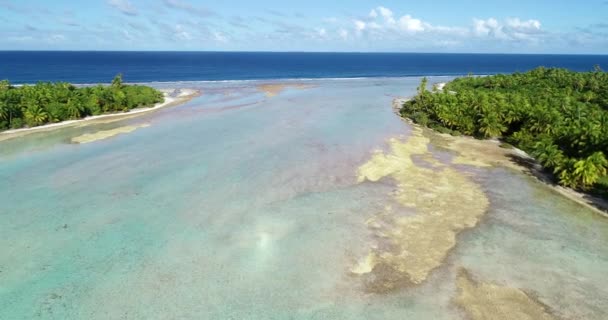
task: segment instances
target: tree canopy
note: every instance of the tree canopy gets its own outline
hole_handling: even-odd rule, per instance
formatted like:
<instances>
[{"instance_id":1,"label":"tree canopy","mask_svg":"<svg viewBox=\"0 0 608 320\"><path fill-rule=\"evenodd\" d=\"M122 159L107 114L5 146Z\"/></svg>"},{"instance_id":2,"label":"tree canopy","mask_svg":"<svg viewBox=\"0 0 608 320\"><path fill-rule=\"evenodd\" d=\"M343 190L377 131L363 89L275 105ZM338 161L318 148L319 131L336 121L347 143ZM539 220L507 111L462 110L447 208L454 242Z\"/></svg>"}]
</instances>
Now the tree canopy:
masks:
<instances>
[{"instance_id":1,"label":"tree canopy","mask_svg":"<svg viewBox=\"0 0 608 320\"><path fill-rule=\"evenodd\" d=\"M31 127L68 120L80 119L88 116L127 111L136 108L149 107L164 100L162 93L154 88L138 85L124 85L122 81L122 75L117 75L109 86L100 85L88 87L79 87L63 82L52 83L48 82L40 82L34 85L13 86L6 80L0 82L0 130L13 129L25 127Z\"/></svg>"},{"instance_id":2,"label":"tree canopy","mask_svg":"<svg viewBox=\"0 0 608 320\"><path fill-rule=\"evenodd\" d=\"M560 184L573 188L598 191L605 196L608 189L608 74L597 67L591 72L574 72L563 69L541 67L525 73L479 77L470 76L456 79L446 85L443 90L426 90L426 78L414 98L404 104L400 112L402 116L410 118L415 122L446 133L471 135L480 138L500 138L520 148L534 156L549 171L553 172Z\"/></svg>"}]
</instances>

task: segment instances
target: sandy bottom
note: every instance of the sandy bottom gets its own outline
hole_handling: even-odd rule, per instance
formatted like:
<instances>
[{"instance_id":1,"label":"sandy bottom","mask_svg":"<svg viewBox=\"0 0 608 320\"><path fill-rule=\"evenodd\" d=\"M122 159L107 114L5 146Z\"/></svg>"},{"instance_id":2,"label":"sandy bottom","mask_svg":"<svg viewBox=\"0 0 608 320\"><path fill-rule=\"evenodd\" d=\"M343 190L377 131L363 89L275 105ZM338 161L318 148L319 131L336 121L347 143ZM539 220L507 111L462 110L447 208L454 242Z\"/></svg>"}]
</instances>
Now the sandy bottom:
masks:
<instances>
[{"instance_id":1,"label":"sandy bottom","mask_svg":"<svg viewBox=\"0 0 608 320\"><path fill-rule=\"evenodd\" d=\"M314 87L314 86L306 84L299 83L293 84L280 83L276 84L267 84L257 85L257 89L262 92L267 96L265 97L271 98L276 96L285 90L290 89L295 89L302 90Z\"/></svg>"},{"instance_id":2,"label":"sandy bottom","mask_svg":"<svg viewBox=\"0 0 608 320\"><path fill-rule=\"evenodd\" d=\"M84 144L107 139L121 134L125 134L130 133L138 129L147 127L151 126L148 124L140 124L142 125L125 126L109 130L104 130L93 133L84 134L71 139L72 143Z\"/></svg>"},{"instance_id":3,"label":"sandy bottom","mask_svg":"<svg viewBox=\"0 0 608 320\"><path fill-rule=\"evenodd\" d=\"M554 319L547 311L545 306L529 297L525 292L516 288L512 288L489 283L478 283L474 281L466 270L462 269L457 279L457 285L460 291L459 295L455 300L458 305L465 310L468 315L474 320L484 320L488 319L499 320L507 320L511 319L526 320L549 320Z\"/></svg>"}]
</instances>

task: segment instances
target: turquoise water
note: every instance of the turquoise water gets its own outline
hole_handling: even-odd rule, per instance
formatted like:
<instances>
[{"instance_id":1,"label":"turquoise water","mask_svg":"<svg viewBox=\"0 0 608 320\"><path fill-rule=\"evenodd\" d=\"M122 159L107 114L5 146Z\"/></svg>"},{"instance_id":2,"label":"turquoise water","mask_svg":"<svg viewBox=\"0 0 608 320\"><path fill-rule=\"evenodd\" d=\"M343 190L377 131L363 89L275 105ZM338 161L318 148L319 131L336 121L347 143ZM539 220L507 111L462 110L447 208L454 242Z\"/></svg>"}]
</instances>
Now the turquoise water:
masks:
<instances>
[{"instance_id":1,"label":"turquoise water","mask_svg":"<svg viewBox=\"0 0 608 320\"><path fill-rule=\"evenodd\" d=\"M367 294L349 270L374 241L364 222L385 207L396 187L391 181L357 184L357 168L368 160L373 150L386 147L388 138L408 135L410 128L393 114L390 106L393 97L412 94L420 81L416 78L331 80L311 81L312 89L289 89L270 99L255 88L258 82L186 83L190 87L201 89L204 94L186 104L133 119L81 128L67 128L0 142L0 319L464 319L464 315L453 303L455 273L464 266L479 279L526 290L564 319L603 319L608 310L605 273L608 268L608 221L548 190L530 178L505 169L468 169L488 194L492 206L478 227L460 234L457 247L423 285L384 295ZM138 124L150 124L131 133L84 145L69 144L71 138L85 133ZM185 83L163 84L180 88Z\"/></svg>"}]
</instances>

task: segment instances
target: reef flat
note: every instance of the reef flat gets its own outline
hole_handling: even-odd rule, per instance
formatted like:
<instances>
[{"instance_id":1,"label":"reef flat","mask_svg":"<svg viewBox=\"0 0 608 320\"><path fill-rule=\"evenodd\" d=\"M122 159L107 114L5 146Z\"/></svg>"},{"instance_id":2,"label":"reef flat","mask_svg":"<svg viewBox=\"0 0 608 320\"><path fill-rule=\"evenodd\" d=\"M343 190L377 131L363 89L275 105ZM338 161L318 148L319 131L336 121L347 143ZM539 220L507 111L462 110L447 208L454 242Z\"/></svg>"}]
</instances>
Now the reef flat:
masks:
<instances>
[{"instance_id":1,"label":"reef flat","mask_svg":"<svg viewBox=\"0 0 608 320\"><path fill-rule=\"evenodd\" d=\"M375 182L388 177L395 181L397 188L393 195L395 201L402 207L415 210L415 214L406 216L396 215L395 208L387 207L386 211L376 215L367 222L378 241L371 249L368 255L351 271L363 277L365 291L382 293L394 290L404 286L420 284L425 281L430 273L441 265L449 252L456 244L456 237L463 230L474 227L489 207L489 200L480 187L467 176L448 165L436 160L428 150L430 139L424 136L420 128L414 128L412 135L406 140L394 139L390 141L390 153L378 152L374 154L371 160L359 168L359 182ZM419 165L414 161L415 156L426 165Z\"/></svg>"},{"instance_id":2,"label":"reef flat","mask_svg":"<svg viewBox=\"0 0 608 320\"><path fill-rule=\"evenodd\" d=\"M491 283L475 282L467 271L463 269L459 272L457 280L457 285L460 292L455 301L473 320L482 320L489 319L500 320L504 319L533 320L551 320L555 319L548 312L545 306L529 297L525 292L519 289L496 285Z\"/></svg>"}]
</instances>

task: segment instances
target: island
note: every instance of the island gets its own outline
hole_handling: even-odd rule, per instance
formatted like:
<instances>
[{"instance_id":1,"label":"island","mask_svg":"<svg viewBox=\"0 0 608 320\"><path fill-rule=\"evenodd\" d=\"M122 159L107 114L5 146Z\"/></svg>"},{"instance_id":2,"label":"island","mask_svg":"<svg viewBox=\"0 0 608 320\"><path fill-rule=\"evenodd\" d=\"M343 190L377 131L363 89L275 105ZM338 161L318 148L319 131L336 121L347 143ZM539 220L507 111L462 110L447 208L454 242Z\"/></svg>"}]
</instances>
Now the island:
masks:
<instances>
[{"instance_id":1,"label":"island","mask_svg":"<svg viewBox=\"0 0 608 320\"><path fill-rule=\"evenodd\" d=\"M429 92L427 78L423 79L415 97L404 102L400 107L399 114L418 124L442 133L472 136L480 139L499 138L503 147L514 146L533 156L542 167L544 172L562 186L589 193L604 199L608 198L608 161L606 153L608 149L608 74L597 67L592 72L575 72L564 69L541 67L524 73L502 74L490 76L470 76L458 78L446 84L437 85Z\"/></svg>"},{"instance_id":2,"label":"island","mask_svg":"<svg viewBox=\"0 0 608 320\"><path fill-rule=\"evenodd\" d=\"M83 119L88 117L109 114L122 113L141 108L149 108L165 101L164 93L151 87L140 85L127 85L123 83L122 75L118 74L112 81L110 85L78 86L63 82L40 82L34 85L12 86L8 80L0 81L0 131L12 129L30 128L73 120Z\"/></svg>"}]
</instances>

